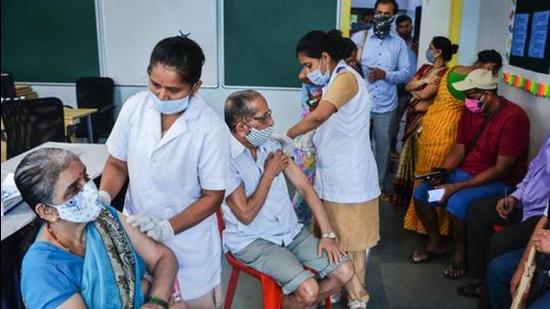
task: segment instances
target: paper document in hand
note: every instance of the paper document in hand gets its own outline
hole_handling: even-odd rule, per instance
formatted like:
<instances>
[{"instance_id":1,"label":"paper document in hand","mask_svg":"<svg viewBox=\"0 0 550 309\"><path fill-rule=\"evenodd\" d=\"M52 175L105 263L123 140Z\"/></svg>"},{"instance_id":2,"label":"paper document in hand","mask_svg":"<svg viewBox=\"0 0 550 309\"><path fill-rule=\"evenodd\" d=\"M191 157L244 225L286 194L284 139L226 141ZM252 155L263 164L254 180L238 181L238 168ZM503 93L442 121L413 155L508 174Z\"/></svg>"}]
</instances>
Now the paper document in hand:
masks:
<instances>
[{"instance_id":1,"label":"paper document in hand","mask_svg":"<svg viewBox=\"0 0 550 309\"><path fill-rule=\"evenodd\" d=\"M441 189L437 189L431 190L428 191L428 202L439 202L443 196L445 191L442 187Z\"/></svg>"}]
</instances>

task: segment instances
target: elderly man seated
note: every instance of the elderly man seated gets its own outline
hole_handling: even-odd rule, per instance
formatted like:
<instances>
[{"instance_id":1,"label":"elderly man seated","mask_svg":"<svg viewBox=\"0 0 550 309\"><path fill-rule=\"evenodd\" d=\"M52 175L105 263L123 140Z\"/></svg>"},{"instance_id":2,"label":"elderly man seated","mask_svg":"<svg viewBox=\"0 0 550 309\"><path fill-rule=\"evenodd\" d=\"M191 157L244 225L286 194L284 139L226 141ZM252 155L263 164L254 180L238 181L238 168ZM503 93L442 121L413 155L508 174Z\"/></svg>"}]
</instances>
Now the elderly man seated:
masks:
<instances>
[{"instance_id":1,"label":"elderly man seated","mask_svg":"<svg viewBox=\"0 0 550 309\"><path fill-rule=\"evenodd\" d=\"M425 182L419 185L414 192L414 200L417 213L427 232L429 240L424 249L413 252L408 260L413 263L419 263L428 260L432 254L442 254L444 250L441 237L438 232L438 219L435 207L444 206L449 213L453 237L455 242L452 264L443 270L444 278L455 279L465 276L466 242L465 218L471 203L478 199L501 195L509 188L516 185L525 175L529 141L529 120L522 108L497 94L497 80L489 70L478 69L469 73L465 80L453 84L454 88L465 92L465 109L459 124L457 140L456 144L445 160L441 169L444 176L435 181ZM441 198L437 200L438 192L431 191L438 185L443 191ZM429 200L429 195L436 196Z\"/></svg>"},{"instance_id":2,"label":"elderly man seated","mask_svg":"<svg viewBox=\"0 0 550 309\"><path fill-rule=\"evenodd\" d=\"M340 289L352 278L354 272L353 267L345 253L340 248L322 204L314 190L299 167L282 152L280 144L271 139L274 123L265 98L258 92L251 90L235 92L227 98L224 108L225 121L232 133L230 184L227 189L225 203L222 207L226 228L223 233L224 250L232 252L234 256L247 265L270 276L280 284L284 295L283 308L309 308ZM297 221L297 217L292 206L284 174L304 197L321 229L322 235L321 240L315 237ZM316 270L316 275L303 267Z\"/></svg>"}]
</instances>

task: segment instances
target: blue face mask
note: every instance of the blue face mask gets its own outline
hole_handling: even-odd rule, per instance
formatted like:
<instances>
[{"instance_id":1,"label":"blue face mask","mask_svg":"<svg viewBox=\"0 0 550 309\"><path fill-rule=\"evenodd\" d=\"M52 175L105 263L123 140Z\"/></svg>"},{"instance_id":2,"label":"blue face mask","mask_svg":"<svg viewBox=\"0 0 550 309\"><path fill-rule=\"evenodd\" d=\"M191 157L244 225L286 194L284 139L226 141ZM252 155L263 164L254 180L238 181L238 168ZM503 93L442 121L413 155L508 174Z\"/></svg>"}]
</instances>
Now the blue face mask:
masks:
<instances>
[{"instance_id":1,"label":"blue face mask","mask_svg":"<svg viewBox=\"0 0 550 309\"><path fill-rule=\"evenodd\" d=\"M429 49L427 49L426 52L426 60L427 58L428 62L433 63L435 62L436 58L433 54L433 52Z\"/></svg>"},{"instance_id":2,"label":"blue face mask","mask_svg":"<svg viewBox=\"0 0 550 309\"><path fill-rule=\"evenodd\" d=\"M185 110L189 107L191 99L190 95L185 97L181 99L171 100L162 100L155 95L154 93L149 90L149 94L150 98L153 102L154 109L163 114L173 114L181 112Z\"/></svg>"},{"instance_id":3,"label":"blue face mask","mask_svg":"<svg viewBox=\"0 0 550 309\"><path fill-rule=\"evenodd\" d=\"M314 84L320 86L325 86L328 82L330 78L330 72L329 74L328 69L327 67L327 72L324 73L326 74L321 73L320 68L323 62L322 58L321 60L321 65L316 69L312 71L307 74L307 78Z\"/></svg>"}]
</instances>

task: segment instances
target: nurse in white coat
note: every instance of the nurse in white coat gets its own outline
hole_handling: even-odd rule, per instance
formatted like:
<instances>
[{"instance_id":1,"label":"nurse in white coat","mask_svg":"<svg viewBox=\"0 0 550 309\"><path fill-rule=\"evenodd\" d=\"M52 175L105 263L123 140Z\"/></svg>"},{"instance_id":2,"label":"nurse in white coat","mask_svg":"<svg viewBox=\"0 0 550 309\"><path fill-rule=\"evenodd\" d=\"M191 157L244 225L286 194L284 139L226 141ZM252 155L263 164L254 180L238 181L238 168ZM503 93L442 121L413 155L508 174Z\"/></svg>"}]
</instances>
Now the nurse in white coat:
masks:
<instances>
[{"instance_id":1,"label":"nurse in white coat","mask_svg":"<svg viewBox=\"0 0 550 309\"><path fill-rule=\"evenodd\" d=\"M149 79L148 91L138 93L127 100L123 106L107 143L109 155L104 171L100 187L102 197L108 202L118 194L125 181L129 177L129 186L125 197L124 212L129 215L128 221L150 237L165 244L174 251L179 261L178 282L181 295L188 308L214 308L220 306L221 244L214 214L222 202L229 169L229 133L223 121L197 94L201 84L200 77L205 58L200 46L187 37L177 36L164 39L157 44L152 53L148 69Z\"/></svg>"}]
</instances>

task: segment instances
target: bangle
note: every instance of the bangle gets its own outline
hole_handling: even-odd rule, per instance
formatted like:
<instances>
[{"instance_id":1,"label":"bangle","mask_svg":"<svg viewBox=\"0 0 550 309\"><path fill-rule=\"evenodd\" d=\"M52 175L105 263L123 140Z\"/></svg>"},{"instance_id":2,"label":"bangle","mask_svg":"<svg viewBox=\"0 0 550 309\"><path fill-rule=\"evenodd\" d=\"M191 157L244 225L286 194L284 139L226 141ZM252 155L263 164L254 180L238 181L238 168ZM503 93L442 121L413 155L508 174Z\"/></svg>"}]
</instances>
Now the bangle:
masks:
<instances>
[{"instance_id":1,"label":"bangle","mask_svg":"<svg viewBox=\"0 0 550 309\"><path fill-rule=\"evenodd\" d=\"M323 238L336 239L336 234L333 232L326 232L328 233L323 233L321 237Z\"/></svg>"},{"instance_id":2,"label":"bangle","mask_svg":"<svg viewBox=\"0 0 550 309\"><path fill-rule=\"evenodd\" d=\"M169 308L169 304L164 300L160 298L152 296L150 296L146 298L146 303L148 303L162 306L164 309L168 309Z\"/></svg>"}]
</instances>

